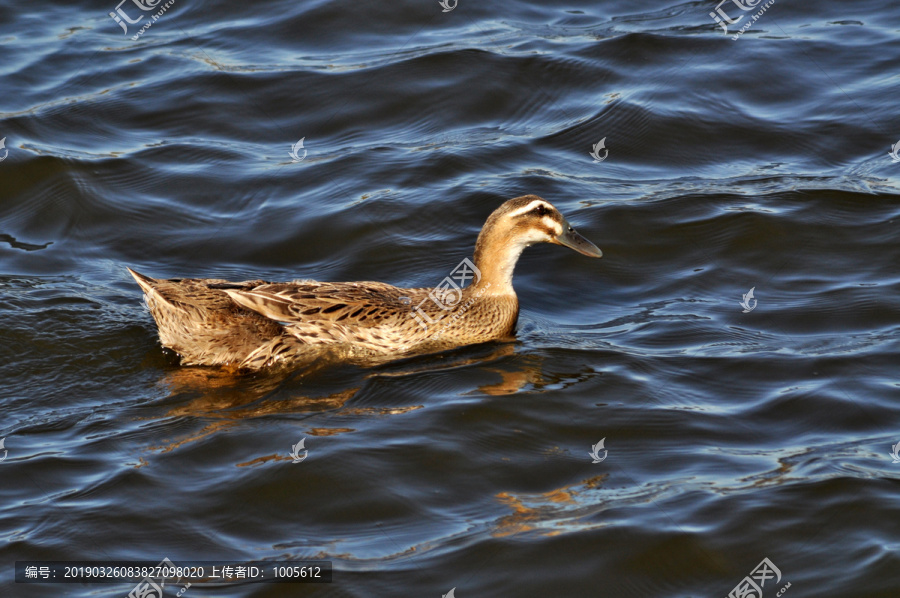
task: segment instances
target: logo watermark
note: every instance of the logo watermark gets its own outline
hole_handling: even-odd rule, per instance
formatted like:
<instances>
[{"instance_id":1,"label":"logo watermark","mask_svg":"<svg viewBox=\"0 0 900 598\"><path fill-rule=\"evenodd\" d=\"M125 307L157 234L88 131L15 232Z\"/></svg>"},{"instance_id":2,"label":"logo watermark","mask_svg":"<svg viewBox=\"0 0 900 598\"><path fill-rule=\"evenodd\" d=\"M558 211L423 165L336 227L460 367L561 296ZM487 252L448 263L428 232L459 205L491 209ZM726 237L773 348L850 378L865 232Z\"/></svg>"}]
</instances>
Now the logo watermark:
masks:
<instances>
[{"instance_id":1,"label":"logo watermark","mask_svg":"<svg viewBox=\"0 0 900 598\"><path fill-rule=\"evenodd\" d=\"M724 10L722 6L728 2L732 2L736 7L742 11L747 12L751 11L759 5L762 0L721 0L717 6L715 11L709 13L715 22L721 26L725 35L729 34L728 25L734 25L741 21L746 15L740 15L736 19L732 19ZM766 11L770 7L775 3L775 0L768 0L756 14L752 15L749 21L744 24L738 32L732 37L732 41L736 40L758 20Z\"/></svg>"},{"instance_id":2,"label":"logo watermark","mask_svg":"<svg viewBox=\"0 0 900 598\"><path fill-rule=\"evenodd\" d=\"M2 157L0 157L0 162L1 162L6 159L8 155L8 151L5 147L5 143L6 137L0 139L0 147L4 152Z\"/></svg>"},{"instance_id":3,"label":"logo watermark","mask_svg":"<svg viewBox=\"0 0 900 598\"><path fill-rule=\"evenodd\" d=\"M900 162L900 155L897 154L900 152L900 140L896 144L892 145L889 155L894 163ZM0 144L2 144L2 140L0 140Z\"/></svg>"},{"instance_id":4,"label":"logo watermark","mask_svg":"<svg viewBox=\"0 0 900 598\"><path fill-rule=\"evenodd\" d=\"M442 598L455 598L455 594L454 593L456 588L454 587L446 594L442 594Z\"/></svg>"},{"instance_id":5,"label":"logo watermark","mask_svg":"<svg viewBox=\"0 0 900 598\"><path fill-rule=\"evenodd\" d=\"M605 146L606 136L597 143L592 145L592 150L590 154L594 159L594 163L598 163L603 161L607 158L609 154L609 150ZM604 153L602 157L598 154L600 150L604 150Z\"/></svg>"},{"instance_id":6,"label":"logo watermark","mask_svg":"<svg viewBox=\"0 0 900 598\"><path fill-rule=\"evenodd\" d=\"M892 446L892 451L891 456L893 459L892 463L900 463L900 454L897 453L900 451L900 441L898 443ZM0 448L2 448L2 440L0 440ZM5 459L5 454L4 457Z\"/></svg>"},{"instance_id":7,"label":"logo watermark","mask_svg":"<svg viewBox=\"0 0 900 598\"><path fill-rule=\"evenodd\" d=\"M754 293L755 287L752 287L747 293L742 295L743 299L740 303L741 307L743 307L743 313L748 313L752 311L757 306L758 302L754 297ZM752 299L752 306L749 304Z\"/></svg>"},{"instance_id":8,"label":"logo watermark","mask_svg":"<svg viewBox=\"0 0 900 598\"><path fill-rule=\"evenodd\" d=\"M481 279L481 272L470 259L466 258L457 267L415 307L411 313L424 330L428 331L428 324L434 324L436 320L428 315L421 307L429 299L442 310L446 311L457 310L454 314L437 334L441 333L462 316L475 301L489 288L490 284L481 289L464 304L460 305L463 295L463 290L469 280L473 280L472 284L477 284Z\"/></svg>"},{"instance_id":9,"label":"logo watermark","mask_svg":"<svg viewBox=\"0 0 900 598\"><path fill-rule=\"evenodd\" d=\"M176 585L182 576L179 573L179 569L184 569L175 566L169 558L165 558L155 567L150 567L151 573L156 573L156 575L148 575L133 588L126 598L163 598L163 589L167 578L177 576ZM189 582L176 593L177 598L182 596L187 589L192 585Z\"/></svg>"},{"instance_id":10,"label":"logo watermark","mask_svg":"<svg viewBox=\"0 0 900 598\"><path fill-rule=\"evenodd\" d=\"M5 442L5 437L1 439L0 440L0 450L3 450L3 454L0 458L0 462L2 462L6 460L8 454L8 450L6 449L4 444Z\"/></svg>"},{"instance_id":11,"label":"logo watermark","mask_svg":"<svg viewBox=\"0 0 900 598\"><path fill-rule=\"evenodd\" d=\"M121 6L129 0L122 0L116 7L115 12L110 12L109 15L115 22L121 26L126 36L128 35L128 24L136 25L143 20L145 15L141 14L136 18L132 19ZM150 16L151 20L145 23L131 39L135 41L141 37L175 2L175 0L169 0L154 14ZM138 9L145 12L149 12L155 10L162 0L131 0Z\"/></svg>"},{"instance_id":12,"label":"logo watermark","mask_svg":"<svg viewBox=\"0 0 900 598\"><path fill-rule=\"evenodd\" d=\"M301 162L307 155L307 151L304 147L305 136L296 143L291 146L291 150L289 153L292 159L292 162L297 163ZM303 150L302 152L302 156L298 155L299 150Z\"/></svg>"},{"instance_id":13,"label":"logo watermark","mask_svg":"<svg viewBox=\"0 0 900 598\"><path fill-rule=\"evenodd\" d=\"M458 4L458 0L444 0L440 0L439 3L442 8L443 8L442 12L446 13L451 11L456 8ZM452 594L452 589L451 592Z\"/></svg>"},{"instance_id":14,"label":"logo watermark","mask_svg":"<svg viewBox=\"0 0 900 598\"><path fill-rule=\"evenodd\" d=\"M290 454L293 459L292 463L299 463L306 459L308 455L308 450L306 450L304 445L306 438L304 437L301 441L294 445L292 445L292 449ZM302 449L303 454L301 457L299 453Z\"/></svg>"},{"instance_id":15,"label":"logo watermark","mask_svg":"<svg viewBox=\"0 0 900 598\"><path fill-rule=\"evenodd\" d=\"M604 447L605 437L596 444L591 446L592 450L589 454L593 459L592 463L596 464L602 462L607 458L608 452ZM604 450L604 454L601 458L599 455L599 450Z\"/></svg>"},{"instance_id":16,"label":"logo watermark","mask_svg":"<svg viewBox=\"0 0 900 598\"><path fill-rule=\"evenodd\" d=\"M774 565L770 559L764 558L755 569L737 585L733 589L726 598L763 598L763 589L766 582L774 578L773 585L780 583L782 576L781 571ZM775 594L776 598L782 596L791 585L789 581L785 586Z\"/></svg>"}]
</instances>

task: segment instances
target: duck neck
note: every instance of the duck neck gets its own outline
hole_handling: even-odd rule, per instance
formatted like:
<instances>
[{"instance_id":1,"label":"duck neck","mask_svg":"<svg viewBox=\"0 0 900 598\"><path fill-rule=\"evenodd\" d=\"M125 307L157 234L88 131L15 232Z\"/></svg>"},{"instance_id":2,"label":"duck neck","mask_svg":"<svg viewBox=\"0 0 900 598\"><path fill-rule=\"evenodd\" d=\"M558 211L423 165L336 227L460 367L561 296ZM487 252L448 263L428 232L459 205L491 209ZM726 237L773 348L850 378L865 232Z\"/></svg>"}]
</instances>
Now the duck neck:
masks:
<instances>
[{"instance_id":1,"label":"duck neck","mask_svg":"<svg viewBox=\"0 0 900 598\"><path fill-rule=\"evenodd\" d=\"M473 260L481 275L477 283L473 283L472 289L484 294L497 295L516 296L512 283L513 273L517 262L525 246L500 235L492 235L490 230L483 230L477 239Z\"/></svg>"}]
</instances>

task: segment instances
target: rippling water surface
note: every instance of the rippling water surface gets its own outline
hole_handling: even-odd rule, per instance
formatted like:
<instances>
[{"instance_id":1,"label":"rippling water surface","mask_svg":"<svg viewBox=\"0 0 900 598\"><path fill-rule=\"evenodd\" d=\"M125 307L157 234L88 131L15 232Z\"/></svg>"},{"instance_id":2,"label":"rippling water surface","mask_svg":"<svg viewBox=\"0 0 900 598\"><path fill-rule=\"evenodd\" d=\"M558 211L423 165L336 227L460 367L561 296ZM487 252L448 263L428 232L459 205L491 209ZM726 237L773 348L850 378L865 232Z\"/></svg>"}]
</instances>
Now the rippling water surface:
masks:
<instances>
[{"instance_id":1,"label":"rippling water surface","mask_svg":"<svg viewBox=\"0 0 900 598\"><path fill-rule=\"evenodd\" d=\"M185 596L442 596L454 588L455 597L724 597L766 557L781 575L765 581L763 596L895 596L900 588L900 466L889 453L900 440L898 333L900 329L900 166L888 154L899 138L900 4L871 1L805 3L783 0L744 13L733 1L721 7L736 23L726 35L710 16L717 2L460 2L447 13L436 0L392 2L327 1L236 3L178 0L134 41L151 14L127 2L128 35L110 16L116 0L0 5L0 157L0 437L5 439L0 508L0 580L3 596L126 596L130 584L14 584L15 560L332 560L334 583L188 588ZM205 368L183 368L161 346L126 264L153 276L384 281L403 286L433 286L470 252L483 221L504 199L527 193L545 196L605 252L601 261L545 244L525 252L514 281L523 308L517 340L366 368L334 366L240 377ZM293 464L290 448L304 437L308 458ZM594 464L588 452L603 438L606 459Z\"/></svg>"}]
</instances>

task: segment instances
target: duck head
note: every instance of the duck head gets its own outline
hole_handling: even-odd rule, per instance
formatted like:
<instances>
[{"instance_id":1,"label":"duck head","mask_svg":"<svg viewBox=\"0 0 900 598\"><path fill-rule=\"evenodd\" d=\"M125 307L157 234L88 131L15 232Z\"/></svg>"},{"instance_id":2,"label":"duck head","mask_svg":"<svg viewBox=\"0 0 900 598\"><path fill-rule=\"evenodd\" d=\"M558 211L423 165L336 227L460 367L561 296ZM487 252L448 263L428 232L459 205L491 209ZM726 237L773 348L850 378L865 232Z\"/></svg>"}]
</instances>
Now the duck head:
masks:
<instances>
[{"instance_id":1,"label":"duck head","mask_svg":"<svg viewBox=\"0 0 900 598\"><path fill-rule=\"evenodd\" d=\"M577 232L560 212L549 202L535 195L526 195L506 201L489 216L477 240L474 255L474 262L482 274L480 285L490 282L490 294L514 294L512 287L512 275L517 260L526 247L543 242L563 245L590 257L602 257L601 250Z\"/></svg>"}]
</instances>

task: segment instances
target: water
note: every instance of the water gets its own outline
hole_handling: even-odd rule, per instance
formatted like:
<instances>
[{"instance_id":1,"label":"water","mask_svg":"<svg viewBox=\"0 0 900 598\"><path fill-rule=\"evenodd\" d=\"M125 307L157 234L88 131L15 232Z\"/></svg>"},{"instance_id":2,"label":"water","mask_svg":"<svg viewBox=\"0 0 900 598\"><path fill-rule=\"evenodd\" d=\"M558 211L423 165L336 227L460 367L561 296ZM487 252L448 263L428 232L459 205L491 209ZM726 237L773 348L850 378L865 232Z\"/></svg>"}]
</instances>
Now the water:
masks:
<instances>
[{"instance_id":1,"label":"water","mask_svg":"<svg viewBox=\"0 0 900 598\"><path fill-rule=\"evenodd\" d=\"M775 2L734 42L709 17L717 2L470 3L444 13L437 1L212 3L177 1L135 42L108 15L117 2L8 3L0 8L0 133L9 155L0 163L0 364L5 447L0 494L0 580L3 596L126 596L132 584L12 584L14 560L333 560L332 585L190 587L185 596L391 596L524 597L550 596L671 597L725 596L766 557L781 571L762 595L860 597L895 596L900 584L899 467L889 454L900 438L900 387L896 368L900 325L900 167L887 154L900 137L895 67L900 56L900 5L886 2ZM126 265L153 276L384 281L403 286L434 286L470 251L486 215L507 198L534 192L553 202L605 255L595 261L558 246L538 246L524 253L515 280L522 308L517 342L472 347L372 368L328 367L236 378L214 370L183 368L161 348ZM756 15L728 4L732 35ZM306 460L293 464L290 448L305 438ZM588 452L603 438L606 458L595 464ZM132 19L143 13L132 3L121 6Z\"/></svg>"}]
</instances>

